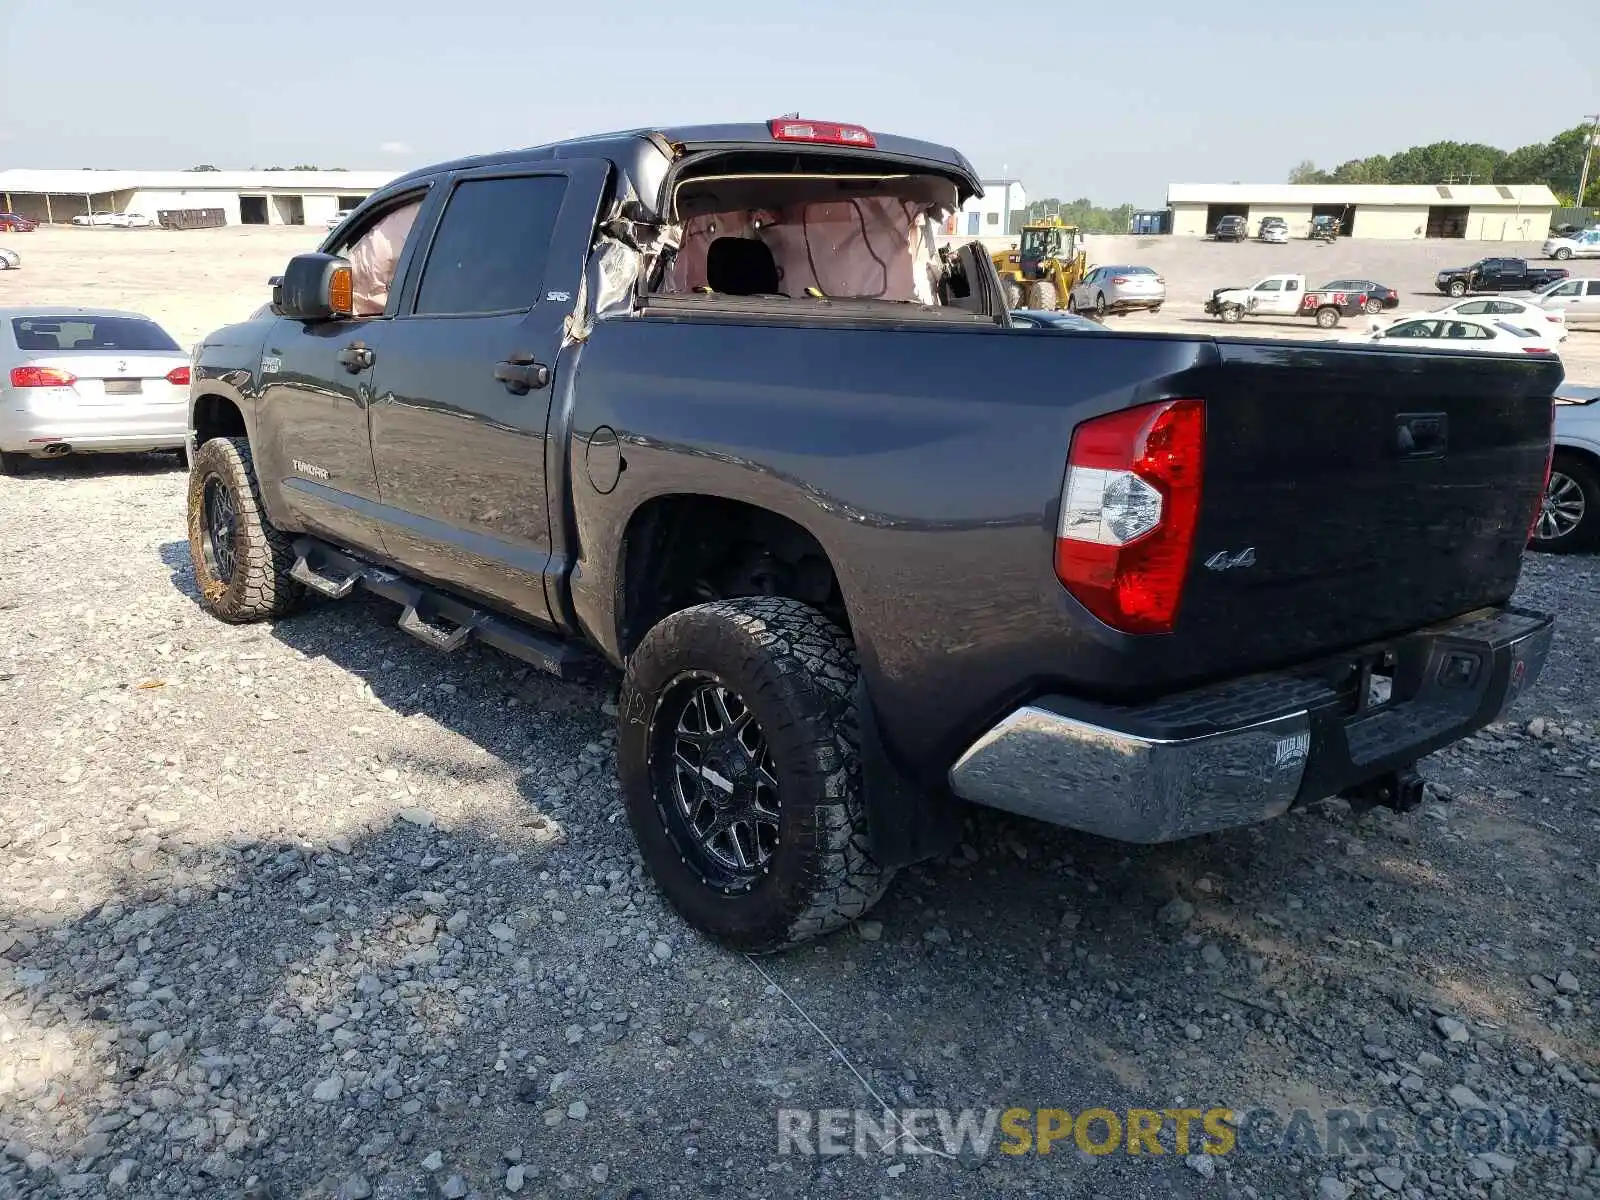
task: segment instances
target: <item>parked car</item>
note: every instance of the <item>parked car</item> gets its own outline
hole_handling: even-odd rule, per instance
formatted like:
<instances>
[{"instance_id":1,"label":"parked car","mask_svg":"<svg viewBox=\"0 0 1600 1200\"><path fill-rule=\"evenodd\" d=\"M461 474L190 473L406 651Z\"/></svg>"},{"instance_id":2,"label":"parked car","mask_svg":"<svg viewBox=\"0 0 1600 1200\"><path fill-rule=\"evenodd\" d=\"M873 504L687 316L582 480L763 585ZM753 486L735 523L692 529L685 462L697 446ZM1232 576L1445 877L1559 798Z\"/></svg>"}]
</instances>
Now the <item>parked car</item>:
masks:
<instances>
[{"instance_id":1,"label":"parked car","mask_svg":"<svg viewBox=\"0 0 1600 1200\"><path fill-rule=\"evenodd\" d=\"M1320 328L1332 328L1337 326L1341 317L1358 315L1366 310L1367 297L1364 292L1308 290L1304 275L1282 274L1267 277L1248 287L1216 289L1203 308L1205 312L1229 323L1237 322L1248 316L1313 317Z\"/></svg>"},{"instance_id":2,"label":"parked car","mask_svg":"<svg viewBox=\"0 0 1600 1200\"><path fill-rule=\"evenodd\" d=\"M37 222L15 213L7 212L0 212L0 233L9 232L31 232L37 230Z\"/></svg>"},{"instance_id":3,"label":"parked car","mask_svg":"<svg viewBox=\"0 0 1600 1200\"><path fill-rule=\"evenodd\" d=\"M1489 298L1485 297L1465 299L1435 311L1438 315L1455 314L1493 317L1555 342L1564 341L1568 337L1564 312L1560 307L1546 308L1541 306L1537 297L1529 300L1507 296Z\"/></svg>"},{"instance_id":4,"label":"parked car","mask_svg":"<svg viewBox=\"0 0 1600 1200\"><path fill-rule=\"evenodd\" d=\"M1242 242L1248 238L1248 224L1245 216L1229 215L1221 218L1215 228L1213 236L1218 241L1225 241Z\"/></svg>"},{"instance_id":5,"label":"parked car","mask_svg":"<svg viewBox=\"0 0 1600 1200\"><path fill-rule=\"evenodd\" d=\"M1600 327L1600 278L1579 278L1559 281L1540 290L1533 299L1543 308L1562 311L1566 327Z\"/></svg>"},{"instance_id":6,"label":"parked car","mask_svg":"<svg viewBox=\"0 0 1600 1200\"><path fill-rule=\"evenodd\" d=\"M1078 312L1093 312L1102 319L1109 314L1119 315L1138 310L1159 311L1166 298L1165 279L1148 266L1114 265L1093 268L1068 294L1068 310Z\"/></svg>"},{"instance_id":7,"label":"parked car","mask_svg":"<svg viewBox=\"0 0 1600 1200\"><path fill-rule=\"evenodd\" d=\"M1280 217L1270 216L1262 218L1258 227L1258 240L1264 243L1279 244L1286 244L1289 240L1289 229L1286 220Z\"/></svg>"},{"instance_id":8,"label":"parked car","mask_svg":"<svg viewBox=\"0 0 1600 1200\"><path fill-rule=\"evenodd\" d=\"M1103 324L1069 312L1058 310L1034 310L1021 309L1010 311L1010 321L1014 328L1053 329L1100 333L1108 332Z\"/></svg>"},{"instance_id":9,"label":"parked car","mask_svg":"<svg viewBox=\"0 0 1600 1200\"><path fill-rule=\"evenodd\" d=\"M121 214L122 220L119 226L129 228L154 228L158 224L155 219L146 214L135 212Z\"/></svg>"},{"instance_id":10,"label":"parked car","mask_svg":"<svg viewBox=\"0 0 1600 1200\"><path fill-rule=\"evenodd\" d=\"M1460 298L1471 292L1535 291L1570 274L1565 268L1532 268L1526 260L1518 258L1491 257L1482 259L1468 267L1441 269L1436 276L1436 288L1454 298Z\"/></svg>"},{"instance_id":11,"label":"parked car","mask_svg":"<svg viewBox=\"0 0 1600 1200\"><path fill-rule=\"evenodd\" d=\"M77 215L71 218L71 224L82 227L122 227L126 225L126 218L121 214L108 211L95 211L90 213Z\"/></svg>"},{"instance_id":12,"label":"parked car","mask_svg":"<svg viewBox=\"0 0 1600 1200\"><path fill-rule=\"evenodd\" d=\"M1600 257L1600 229L1582 230L1563 236L1552 236L1543 243L1542 252L1545 257L1557 260L1568 260L1573 258Z\"/></svg>"},{"instance_id":13,"label":"parked car","mask_svg":"<svg viewBox=\"0 0 1600 1200\"><path fill-rule=\"evenodd\" d=\"M1531 543L1534 549L1556 552L1600 549L1600 388L1563 382L1557 390L1554 418L1554 454L1544 502Z\"/></svg>"},{"instance_id":14,"label":"parked car","mask_svg":"<svg viewBox=\"0 0 1600 1200\"><path fill-rule=\"evenodd\" d=\"M1415 761L1498 718L1544 667L1553 621L1509 604L1544 489L1556 360L1402 356L1370 348L1129 333L1063 337L1009 327L993 259L976 240L922 270L912 250L981 186L968 160L952 149L850 126L782 120L609 135L427 167L385 185L315 251L287 263L269 317L208 334L196 352L187 530L199 604L235 624L287 614L304 591L337 598L362 587L399 602L399 627L443 652L479 640L557 674L580 672L593 654L623 669L616 746L623 802L646 870L691 924L744 951L774 951L863 916L900 865L950 852L963 833L960 798L1129 842L1161 842L1254 823L1330 794L1406 809L1422 801ZM816 176L844 171L859 180L835 221L782 224L816 194ZM400 274L369 273L363 239L405 225Z\"/></svg>"},{"instance_id":15,"label":"parked car","mask_svg":"<svg viewBox=\"0 0 1600 1200\"><path fill-rule=\"evenodd\" d=\"M21 258L18 253L7 248L0 248L0 270L11 270L21 268Z\"/></svg>"},{"instance_id":16,"label":"parked car","mask_svg":"<svg viewBox=\"0 0 1600 1200\"><path fill-rule=\"evenodd\" d=\"M71 453L110 451L181 450L186 442L190 361L174 340L152 319L137 313L103 309L33 306L0 308L0 474L14 473L26 457L54 458Z\"/></svg>"},{"instance_id":17,"label":"parked car","mask_svg":"<svg viewBox=\"0 0 1600 1200\"><path fill-rule=\"evenodd\" d=\"M1449 350L1513 354L1522 353L1555 358L1554 338L1536 333L1498 317L1437 313L1422 313L1406 317L1386 327L1374 322L1367 332L1349 337L1346 341L1392 343L1409 347L1433 347Z\"/></svg>"},{"instance_id":18,"label":"parked car","mask_svg":"<svg viewBox=\"0 0 1600 1200\"><path fill-rule=\"evenodd\" d=\"M1363 292L1366 297L1365 312L1375 315L1385 310L1397 308L1401 298L1396 289L1371 280L1346 278L1334 280L1322 285L1322 291L1349 292Z\"/></svg>"},{"instance_id":19,"label":"parked car","mask_svg":"<svg viewBox=\"0 0 1600 1200\"><path fill-rule=\"evenodd\" d=\"M354 210L346 209L342 209L326 220L326 227L331 230L335 228L344 222L351 214Z\"/></svg>"}]
</instances>

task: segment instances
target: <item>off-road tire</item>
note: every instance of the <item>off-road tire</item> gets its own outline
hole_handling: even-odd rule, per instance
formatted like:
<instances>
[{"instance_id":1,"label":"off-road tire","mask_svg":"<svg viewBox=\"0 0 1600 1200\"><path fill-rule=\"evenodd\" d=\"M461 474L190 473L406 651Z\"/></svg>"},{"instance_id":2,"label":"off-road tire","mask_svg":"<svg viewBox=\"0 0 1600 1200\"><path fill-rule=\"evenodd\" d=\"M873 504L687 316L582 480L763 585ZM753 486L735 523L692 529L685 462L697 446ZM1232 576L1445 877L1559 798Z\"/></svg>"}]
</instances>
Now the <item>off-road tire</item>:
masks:
<instances>
[{"instance_id":1,"label":"off-road tire","mask_svg":"<svg viewBox=\"0 0 1600 1200\"><path fill-rule=\"evenodd\" d=\"M1008 311L1021 308L1024 300L1024 292L1022 286L1010 279L1004 279L1002 283L1004 302Z\"/></svg>"},{"instance_id":2,"label":"off-road tire","mask_svg":"<svg viewBox=\"0 0 1600 1200\"><path fill-rule=\"evenodd\" d=\"M1552 463L1552 482L1564 477L1576 485L1582 496L1584 506L1578 525L1556 537L1540 537L1537 522L1531 548L1550 553L1584 552L1600 545L1600 471L1591 460L1564 450L1557 450Z\"/></svg>"},{"instance_id":3,"label":"off-road tire","mask_svg":"<svg viewBox=\"0 0 1600 1200\"><path fill-rule=\"evenodd\" d=\"M1028 308L1043 311L1056 311L1058 307L1058 297L1056 289L1053 283L1049 281L1038 281L1030 284L1028 296Z\"/></svg>"},{"instance_id":4,"label":"off-road tire","mask_svg":"<svg viewBox=\"0 0 1600 1200\"><path fill-rule=\"evenodd\" d=\"M1555 260L1562 261L1569 260L1572 256L1572 252L1570 248L1562 247L1555 250L1552 256Z\"/></svg>"},{"instance_id":5,"label":"off-road tire","mask_svg":"<svg viewBox=\"0 0 1600 1200\"><path fill-rule=\"evenodd\" d=\"M196 453L189 478L187 527L191 560L202 607L225 622L243 624L282 615L293 609L304 597L304 588L288 574L296 559L289 537L272 526L265 515L248 439L217 437L206 442ZM217 480L231 492L235 511L233 550L236 565L229 580L222 581L207 561L203 497L208 480Z\"/></svg>"},{"instance_id":6,"label":"off-road tire","mask_svg":"<svg viewBox=\"0 0 1600 1200\"><path fill-rule=\"evenodd\" d=\"M852 641L822 613L798 601L778 596L716 601L673 613L650 630L629 658L620 698L618 762L627 813L645 865L670 903L694 926L732 948L753 953L775 952L826 933L862 916L882 895L894 873L873 861L868 846L854 699L859 667ZM652 770L652 747L657 744L656 718L669 691L688 674L710 674L747 706L766 738L778 784L779 836L765 875L744 890L731 892L705 879L678 842L662 805L675 803L669 781Z\"/></svg>"},{"instance_id":7,"label":"off-road tire","mask_svg":"<svg viewBox=\"0 0 1600 1200\"><path fill-rule=\"evenodd\" d=\"M13 452L0 452L0 475L16 475L21 473L24 468L24 462L28 456Z\"/></svg>"},{"instance_id":8,"label":"off-road tire","mask_svg":"<svg viewBox=\"0 0 1600 1200\"><path fill-rule=\"evenodd\" d=\"M1457 279L1450 282L1447 289L1448 295L1452 298L1460 298L1466 295L1468 290L1466 281Z\"/></svg>"}]
</instances>

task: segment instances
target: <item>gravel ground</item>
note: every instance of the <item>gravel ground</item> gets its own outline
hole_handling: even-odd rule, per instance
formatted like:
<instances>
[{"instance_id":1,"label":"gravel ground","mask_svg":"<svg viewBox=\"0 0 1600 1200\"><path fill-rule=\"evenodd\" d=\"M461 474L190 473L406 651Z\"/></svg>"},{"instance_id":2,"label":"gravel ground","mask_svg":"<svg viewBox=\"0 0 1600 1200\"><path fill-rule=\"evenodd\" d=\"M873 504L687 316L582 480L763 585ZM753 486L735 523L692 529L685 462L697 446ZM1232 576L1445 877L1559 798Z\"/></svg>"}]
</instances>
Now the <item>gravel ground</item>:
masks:
<instances>
[{"instance_id":1,"label":"gravel ground","mask_svg":"<svg viewBox=\"0 0 1600 1200\"><path fill-rule=\"evenodd\" d=\"M65 460L0 484L0 930L0 1195L157 1197L776 1196L1369 1197L1600 1196L1600 1037L1594 1001L1600 985L1600 696L1600 562L1531 557L1519 599L1563 615L1554 663L1511 719L1425 766L1437 790L1419 813L1356 815L1336 801L1257 829L1160 848L1126 847L982 812L953 859L904 872L870 921L786 956L753 962L707 945L665 909L636 862L614 779L611 684L563 685L485 649L442 658L401 634L383 601L327 603L273 626L225 627L198 610L181 530L184 477L165 457ZM1385 1108L1445 1130L1463 1109L1561 1114L1555 1145L1323 1153L1091 1156L1060 1142L1050 1154L810 1156L778 1153L777 1108L879 1108Z\"/></svg>"}]
</instances>

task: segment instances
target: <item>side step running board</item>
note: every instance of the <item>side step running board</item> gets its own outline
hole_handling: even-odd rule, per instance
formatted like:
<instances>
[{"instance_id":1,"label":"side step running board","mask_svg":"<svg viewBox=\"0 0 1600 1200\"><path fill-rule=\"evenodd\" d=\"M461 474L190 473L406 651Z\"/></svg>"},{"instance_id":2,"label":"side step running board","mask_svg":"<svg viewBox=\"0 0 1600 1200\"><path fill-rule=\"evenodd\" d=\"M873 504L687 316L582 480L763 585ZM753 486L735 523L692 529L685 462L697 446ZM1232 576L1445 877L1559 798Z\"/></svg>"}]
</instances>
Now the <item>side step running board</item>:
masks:
<instances>
[{"instance_id":1,"label":"side step running board","mask_svg":"<svg viewBox=\"0 0 1600 1200\"><path fill-rule=\"evenodd\" d=\"M346 597L358 584L371 592L402 605L399 628L438 651L451 652L474 639L563 679L580 678L597 663L594 657L580 645L534 629L522 623L472 607L454 597L408 579L391 570L366 563L315 539L301 536L292 543L297 557L289 575L315 592L334 599Z\"/></svg>"}]
</instances>

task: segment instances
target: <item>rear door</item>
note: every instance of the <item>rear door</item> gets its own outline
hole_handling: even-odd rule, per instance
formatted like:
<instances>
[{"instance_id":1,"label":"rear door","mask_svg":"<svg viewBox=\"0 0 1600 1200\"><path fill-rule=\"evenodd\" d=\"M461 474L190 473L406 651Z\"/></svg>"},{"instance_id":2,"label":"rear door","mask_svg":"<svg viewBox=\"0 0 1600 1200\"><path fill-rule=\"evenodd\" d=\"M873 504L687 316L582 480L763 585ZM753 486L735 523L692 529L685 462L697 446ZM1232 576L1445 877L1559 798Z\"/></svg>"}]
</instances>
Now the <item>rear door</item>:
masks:
<instances>
[{"instance_id":1,"label":"rear door","mask_svg":"<svg viewBox=\"0 0 1600 1200\"><path fill-rule=\"evenodd\" d=\"M568 316L573 313L609 167L601 161L578 160L537 168L500 168L461 172L452 177L397 316L378 352L371 434L390 555L418 575L508 606L527 618L551 624L551 598L566 564L552 561L551 517L547 501L547 425L553 396L562 383L559 360Z\"/></svg>"}]
</instances>

